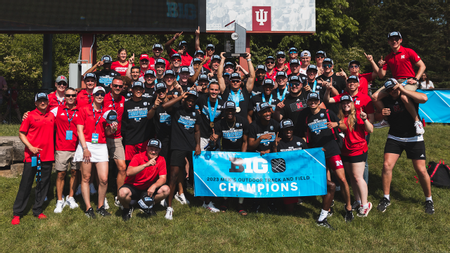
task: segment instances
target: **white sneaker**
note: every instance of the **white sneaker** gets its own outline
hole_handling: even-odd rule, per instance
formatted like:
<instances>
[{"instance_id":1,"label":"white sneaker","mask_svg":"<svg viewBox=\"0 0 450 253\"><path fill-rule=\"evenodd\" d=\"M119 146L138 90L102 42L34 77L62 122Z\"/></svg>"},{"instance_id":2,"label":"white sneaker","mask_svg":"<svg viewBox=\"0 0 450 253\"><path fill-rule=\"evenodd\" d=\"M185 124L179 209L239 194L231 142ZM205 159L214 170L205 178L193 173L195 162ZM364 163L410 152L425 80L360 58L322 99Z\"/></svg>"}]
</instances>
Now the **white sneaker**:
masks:
<instances>
[{"instance_id":1,"label":"white sneaker","mask_svg":"<svg viewBox=\"0 0 450 253\"><path fill-rule=\"evenodd\" d=\"M97 192L93 184L94 183L90 183L90 194L93 195L97 193Z\"/></svg>"},{"instance_id":2,"label":"white sneaker","mask_svg":"<svg viewBox=\"0 0 450 253\"><path fill-rule=\"evenodd\" d=\"M58 200L56 204L56 208L54 209L54 213L61 213L64 207L64 202L65 204L64 200Z\"/></svg>"},{"instance_id":3,"label":"white sneaker","mask_svg":"<svg viewBox=\"0 0 450 253\"><path fill-rule=\"evenodd\" d=\"M160 205L164 207L167 207L168 206L167 203L166 199L162 199L164 200L161 200Z\"/></svg>"},{"instance_id":4,"label":"white sneaker","mask_svg":"<svg viewBox=\"0 0 450 253\"><path fill-rule=\"evenodd\" d=\"M73 197L66 196L66 201L64 206L66 206L66 205L70 207L70 209L74 209L79 207L79 205L78 205Z\"/></svg>"},{"instance_id":5,"label":"white sneaker","mask_svg":"<svg viewBox=\"0 0 450 253\"><path fill-rule=\"evenodd\" d=\"M383 120L380 121L380 122L373 124L374 128L382 128L390 126L388 122L383 119Z\"/></svg>"},{"instance_id":6,"label":"white sneaker","mask_svg":"<svg viewBox=\"0 0 450 253\"><path fill-rule=\"evenodd\" d=\"M178 193L179 192L177 192L174 197L175 197L175 199L181 203L183 205L187 204L188 206L190 203L186 198L183 192L180 196Z\"/></svg>"},{"instance_id":7,"label":"white sneaker","mask_svg":"<svg viewBox=\"0 0 450 253\"><path fill-rule=\"evenodd\" d=\"M77 192L76 190L75 196L77 196L81 195L81 185L82 184L78 185Z\"/></svg>"},{"instance_id":8,"label":"white sneaker","mask_svg":"<svg viewBox=\"0 0 450 253\"><path fill-rule=\"evenodd\" d=\"M165 218L169 220L173 220L173 208L171 207L167 207L166 214L165 213Z\"/></svg>"},{"instance_id":9,"label":"white sneaker","mask_svg":"<svg viewBox=\"0 0 450 253\"><path fill-rule=\"evenodd\" d=\"M116 195L114 199L114 204L115 206L121 208L119 209L123 210L123 206L118 199L118 198Z\"/></svg>"},{"instance_id":10,"label":"white sneaker","mask_svg":"<svg viewBox=\"0 0 450 253\"><path fill-rule=\"evenodd\" d=\"M415 121L414 125L416 129L416 133L417 135L421 135L424 134L425 131L424 130L422 122L418 121Z\"/></svg>"},{"instance_id":11,"label":"white sneaker","mask_svg":"<svg viewBox=\"0 0 450 253\"><path fill-rule=\"evenodd\" d=\"M105 196L104 205L103 206L105 210L109 209L110 208L107 200Z\"/></svg>"},{"instance_id":12,"label":"white sneaker","mask_svg":"<svg viewBox=\"0 0 450 253\"><path fill-rule=\"evenodd\" d=\"M359 217L367 217L368 215L368 214L372 208L372 203L370 202L368 202L368 206L367 208L363 208L363 207L362 205L357 215Z\"/></svg>"},{"instance_id":13,"label":"white sneaker","mask_svg":"<svg viewBox=\"0 0 450 253\"><path fill-rule=\"evenodd\" d=\"M210 201L209 204L207 204L206 206L205 201L202 206L211 212L214 213L220 212L220 210L215 207L212 201Z\"/></svg>"}]
</instances>

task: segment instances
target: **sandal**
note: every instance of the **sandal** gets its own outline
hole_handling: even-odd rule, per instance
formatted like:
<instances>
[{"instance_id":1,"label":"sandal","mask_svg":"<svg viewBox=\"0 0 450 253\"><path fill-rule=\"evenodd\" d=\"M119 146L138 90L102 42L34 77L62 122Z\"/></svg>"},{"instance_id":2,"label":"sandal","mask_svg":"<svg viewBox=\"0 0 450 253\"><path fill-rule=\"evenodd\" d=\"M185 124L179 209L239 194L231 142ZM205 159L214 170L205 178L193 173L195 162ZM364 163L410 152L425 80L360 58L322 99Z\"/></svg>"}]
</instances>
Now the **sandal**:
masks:
<instances>
[{"instance_id":1,"label":"sandal","mask_svg":"<svg viewBox=\"0 0 450 253\"><path fill-rule=\"evenodd\" d=\"M239 214L242 216L246 216L249 214L244 210L243 209L239 211Z\"/></svg>"}]
</instances>

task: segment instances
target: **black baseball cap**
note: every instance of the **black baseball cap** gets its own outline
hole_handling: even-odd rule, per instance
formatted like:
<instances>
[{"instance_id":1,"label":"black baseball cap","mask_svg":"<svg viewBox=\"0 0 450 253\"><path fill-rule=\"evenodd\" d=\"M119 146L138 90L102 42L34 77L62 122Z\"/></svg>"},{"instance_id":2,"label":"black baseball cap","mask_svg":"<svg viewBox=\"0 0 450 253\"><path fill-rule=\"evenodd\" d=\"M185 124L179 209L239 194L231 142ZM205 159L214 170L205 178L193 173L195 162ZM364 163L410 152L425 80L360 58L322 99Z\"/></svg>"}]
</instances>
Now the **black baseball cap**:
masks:
<instances>
[{"instance_id":1,"label":"black baseball cap","mask_svg":"<svg viewBox=\"0 0 450 253\"><path fill-rule=\"evenodd\" d=\"M355 75L352 75L348 77L347 82L352 81L350 80L354 80L358 82L359 82L359 78Z\"/></svg>"},{"instance_id":2,"label":"black baseball cap","mask_svg":"<svg viewBox=\"0 0 450 253\"><path fill-rule=\"evenodd\" d=\"M209 81L209 79L207 75L205 74L201 74L200 76L199 74L198 81L203 81L201 80L205 81Z\"/></svg>"},{"instance_id":3,"label":"black baseball cap","mask_svg":"<svg viewBox=\"0 0 450 253\"><path fill-rule=\"evenodd\" d=\"M108 124L110 124L114 122L117 122L118 121L117 116L117 112L114 110L110 110L106 111L103 115L103 117Z\"/></svg>"},{"instance_id":4,"label":"black baseball cap","mask_svg":"<svg viewBox=\"0 0 450 253\"><path fill-rule=\"evenodd\" d=\"M333 66L334 64L334 63L332 59L330 58L326 58L323 60L323 64L326 62L328 62L332 64Z\"/></svg>"},{"instance_id":5,"label":"black baseball cap","mask_svg":"<svg viewBox=\"0 0 450 253\"><path fill-rule=\"evenodd\" d=\"M394 79L393 78L389 78L384 84L385 89L387 90L393 88L397 83L398 82Z\"/></svg>"},{"instance_id":6,"label":"black baseball cap","mask_svg":"<svg viewBox=\"0 0 450 253\"><path fill-rule=\"evenodd\" d=\"M320 100L320 98L319 94L318 94L315 92L310 92L307 96L307 101L310 100Z\"/></svg>"},{"instance_id":7,"label":"black baseball cap","mask_svg":"<svg viewBox=\"0 0 450 253\"><path fill-rule=\"evenodd\" d=\"M349 95L343 95L342 97L341 95L340 102L347 101L352 102L353 101L351 96Z\"/></svg>"},{"instance_id":8,"label":"black baseball cap","mask_svg":"<svg viewBox=\"0 0 450 253\"><path fill-rule=\"evenodd\" d=\"M112 57L109 55L104 55L103 57L102 55L101 61L105 62L103 63L106 64L112 63Z\"/></svg>"},{"instance_id":9,"label":"black baseball cap","mask_svg":"<svg viewBox=\"0 0 450 253\"><path fill-rule=\"evenodd\" d=\"M292 47L289 49L289 53L298 52L297 48L296 47Z\"/></svg>"},{"instance_id":10,"label":"black baseball cap","mask_svg":"<svg viewBox=\"0 0 450 253\"><path fill-rule=\"evenodd\" d=\"M132 88L136 87L140 87L145 88L143 83L140 81L135 81L134 83L133 81Z\"/></svg>"},{"instance_id":11,"label":"black baseball cap","mask_svg":"<svg viewBox=\"0 0 450 253\"><path fill-rule=\"evenodd\" d=\"M153 138L154 139L150 139L148 142L147 146L151 147L155 147L160 149L162 148L162 144L160 140L159 139Z\"/></svg>"},{"instance_id":12,"label":"black baseball cap","mask_svg":"<svg viewBox=\"0 0 450 253\"><path fill-rule=\"evenodd\" d=\"M35 96L35 102L41 99L45 99L48 100L48 95L46 93L40 92L41 93L37 93Z\"/></svg>"},{"instance_id":13,"label":"black baseball cap","mask_svg":"<svg viewBox=\"0 0 450 253\"><path fill-rule=\"evenodd\" d=\"M360 62L356 60L353 60L349 62L348 66L349 68L352 64L356 64L356 65L360 66Z\"/></svg>"},{"instance_id":14,"label":"black baseball cap","mask_svg":"<svg viewBox=\"0 0 450 253\"><path fill-rule=\"evenodd\" d=\"M166 90L167 88L166 84L162 82L158 83L157 83L154 88L155 92L159 91L160 90Z\"/></svg>"},{"instance_id":15,"label":"black baseball cap","mask_svg":"<svg viewBox=\"0 0 450 253\"><path fill-rule=\"evenodd\" d=\"M176 76L175 72L172 70L167 70L164 72L164 76L170 75L175 76Z\"/></svg>"},{"instance_id":16,"label":"black baseball cap","mask_svg":"<svg viewBox=\"0 0 450 253\"><path fill-rule=\"evenodd\" d=\"M320 50L316 52L316 55L321 54L325 55L323 56L326 57L326 53L324 51Z\"/></svg>"},{"instance_id":17,"label":"black baseball cap","mask_svg":"<svg viewBox=\"0 0 450 253\"><path fill-rule=\"evenodd\" d=\"M291 65L295 64L300 65L300 61L297 59L291 59L290 62Z\"/></svg>"},{"instance_id":18,"label":"black baseball cap","mask_svg":"<svg viewBox=\"0 0 450 253\"><path fill-rule=\"evenodd\" d=\"M146 72L145 70L144 76L150 75L155 76L154 70L147 70Z\"/></svg>"},{"instance_id":19,"label":"black baseball cap","mask_svg":"<svg viewBox=\"0 0 450 253\"><path fill-rule=\"evenodd\" d=\"M190 73L189 68L187 67L183 67L180 69L180 73Z\"/></svg>"},{"instance_id":20,"label":"black baseball cap","mask_svg":"<svg viewBox=\"0 0 450 253\"><path fill-rule=\"evenodd\" d=\"M181 58L180 54L176 53L172 55L171 58L172 59L177 58L181 59Z\"/></svg>"},{"instance_id":21,"label":"black baseball cap","mask_svg":"<svg viewBox=\"0 0 450 253\"><path fill-rule=\"evenodd\" d=\"M280 123L280 129L284 129L294 127L294 124L292 120L290 119L283 119Z\"/></svg>"},{"instance_id":22,"label":"black baseball cap","mask_svg":"<svg viewBox=\"0 0 450 253\"><path fill-rule=\"evenodd\" d=\"M257 65L256 70L257 71L261 70L262 71L267 72L266 69L267 68L263 65Z\"/></svg>"},{"instance_id":23,"label":"black baseball cap","mask_svg":"<svg viewBox=\"0 0 450 253\"><path fill-rule=\"evenodd\" d=\"M237 79L241 80L241 77L239 73L235 72L231 74L230 79L230 80L233 79Z\"/></svg>"},{"instance_id":24,"label":"black baseball cap","mask_svg":"<svg viewBox=\"0 0 450 253\"><path fill-rule=\"evenodd\" d=\"M392 37L400 37L398 38L402 39L402 36L400 32L396 31L393 31L388 34L388 39Z\"/></svg>"},{"instance_id":25,"label":"black baseball cap","mask_svg":"<svg viewBox=\"0 0 450 253\"><path fill-rule=\"evenodd\" d=\"M155 67L157 64L161 64L166 65L166 63L164 59L160 58L155 61Z\"/></svg>"},{"instance_id":26,"label":"black baseball cap","mask_svg":"<svg viewBox=\"0 0 450 253\"><path fill-rule=\"evenodd\" d=\"M94 78L96 80L97 77L96 76L94 73L88 73L84 76L84 80L86 80L88 78Z\"/></svg>"},{"instance_id":27,"label":"black baseball cap","mask_svg":"<svg viewBox=\"0 0 450 253\"><path fill-rule=\"evenodd\" d=\"M187 46L187 42L183 40L183 42L182 40L179 44L179 47L183 46L181 45Z\"/></svg>"},{"instance_id":28,"label":"black baseball cap","mask_svg":"<svg viewBox=\"0 0 450 253\"><path fill-rule=\"evenodd\" d=\"M258 107L257 105L257 112L260 112L266 110L264 109L272 108L272 107L269 103L265 102L264 103L260 103Z\"/></svg>"},{"instance_id":29,"label":"black baseball cap","mask_svg":"<svg viewBox=\"0 0 450 253\"><path fill-rule=\"evenodd\" d=\"M152 49L159 48L162 50L163 50L163 46L160 44L154 44L152 48Z\"/></svg>"},{"instance_id":30,"label":"black baseball cap","mask_svg":"<svg viewBox=\"0 0 450 253\"><path fill-rule=\"evenodd\" d=\"M271 85L273 88L274 84L274 83L272 79L268 78L266 80L265 78L262 84L263 86L266 85Z\"/></svg>"},{"instance_id":31,"label":"black baseball cap","mask_svg":"<svg viewBox=\"0 0 450 253\"><path fill-rule=\"evenodd\" d=\"M226 101L223 107L224 111L225 110L229 109L236 110L236 106L234 102L232 101Z\"/></svg>"}]
</instances>

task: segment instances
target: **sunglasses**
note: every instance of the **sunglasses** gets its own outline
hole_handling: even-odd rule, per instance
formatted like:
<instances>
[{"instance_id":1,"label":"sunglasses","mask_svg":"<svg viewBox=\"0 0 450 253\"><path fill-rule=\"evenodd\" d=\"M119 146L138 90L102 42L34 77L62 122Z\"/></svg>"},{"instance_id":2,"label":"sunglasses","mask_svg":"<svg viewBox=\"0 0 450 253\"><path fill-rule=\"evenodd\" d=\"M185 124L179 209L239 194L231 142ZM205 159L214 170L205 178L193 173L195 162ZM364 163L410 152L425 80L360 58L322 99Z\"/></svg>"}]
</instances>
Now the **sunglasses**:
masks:
<instances>
[{"instance_id":1,"label":"sunglasses","mask_svg":"<svg viewBox=\"0 0 450 253\"><path fill-rule=\"evenodd\" d=\"M316 55L316 58L326 58L322 55Z\"/></svg>"},{"instance_id":2,"label":"sunglasses","mask_svg":"<svg viewBox=\"0 0 450 253\"><path fill-rule=\"evenodd\" d=\"M140 60L141 62L146 63L147 62L148 64L149 60Z\"/></svg>"},{"instance_id":3,"label":"sunglasses","mask_svg":"<svg viewBox=\"0 0 450 253\"><path fill-rule=\"evenodd\" d=\"M298 53L297 52L297 51L291 51L290 54Z\"/></svg>"},{"instance_id":4,"label":"sunglasses","mask_svg":"<svg viewBox=\"0 0 450 253\"><path fill-rule=\"evenodd\" d=\"M302 83L298 82L290 82L290 85L293 86L298 86Z\"/></svg>"},{"instance_id":5,"label":"sunglasses","mask_svg":"<svg viewBox=\"0 0 450 253\"><path fill-rule=\"evenodd\" d=\"M180 62L181 60L177 58L178 59L172 59L173 62Z\"/></svg>"},{"instance_id":6,"label":"sunglasses","mask_svg":"<svg viewBox=\"0 0 450 253\"><path fill-rule=\"evenodd\" d=\"M240 82L240 80L232 80L229 82L236 83Z\"/></svg>"},{"instance_id":7,"label":"sunglasses","mask_svg":"<svg viewBox=\"0 0 450 253\"><path fill-rule=\"evenodd\" d=\"M274 61L266 61L266 64L274 64Z\"/></svg>"},{"instance_id":8,"label":"sunglasses","mask_svg":"<svg viewBox=\"0 0 450 253\"><path fill-rule=\"evenodd\" d=\"M74 94L65 94L65 97L75 97L78 95Z\"/></svg>"},{"instance_id":9,"label":"sunglasses","mask_svg":"<svg viewBox=\"0 0 450 253\"><path fill-rule=\"evenodd\" d=\"M166 91L166 89L160 89L156 91L154 92L156 93L165 93Z\"/></svg>"},{"instance_id":10,"label":"sunglasses","mask_svg":"<svg viewBox=\"0 0 450 253\"><path fill-rule=\"evenodd\" d=\"M62 85L65 86L68 84L64 82L60 82L56 84L60 86Z\"/></svg>"},{"instance_id":11,"label":"sunglasses","mask_svg":"<svg viewBox=\"0 0 450 253\"><path fill-rule=\"evenodd\" d=\"M94 96L100 96L104 97L105 95L106 94L102 92L101 92L94 93Z\"/></svg>"},{"instance_id":12,"label":"sunglasses","mask_svg":"<svg viewBox=\"0 0 450 253\"><path fill-rule=\"evenodd\" d=\"M284 58L286 57L282 55L278 55L280 56L277 56L277 58Z\"/></svg>"},{"instance_id":13,"label":"sunglasses","mask_svg":"<svg viewBox=\"0 0 450 253\"><path fill-rule=\"evenodd\" d=\"M332 66L332 64L323 64L323 67L326 68L331 68Z\"/></svg>"},{"instance_id":14,"label":"sunglasses","mask_svg":"<svg viewBox=\"0 0 450 253\"><path fill-rule=\"evenodd\" d=\"M113 85L114 88L123 88L123 85Z\"/></svg>"},{"instance_id":15,"label":"sunglasses","mask_svg":"<svg viewBox=\"0 0 450 253\"><path fill-rule=\"evenodd\" d=\"M208 48L205 50L210 51L216 51L212 48Z\"/></svg>"},{"instance_id":16,"label":"sunglasses","mask_svg":"<svg viewBox=\"0 0 450 253\"><path fill-rule=\"evenodd\" d=\"M359 68L359 66L357 65L353 65L349 67L350 69L355 68Z\"/></svg>"}]
</instances>

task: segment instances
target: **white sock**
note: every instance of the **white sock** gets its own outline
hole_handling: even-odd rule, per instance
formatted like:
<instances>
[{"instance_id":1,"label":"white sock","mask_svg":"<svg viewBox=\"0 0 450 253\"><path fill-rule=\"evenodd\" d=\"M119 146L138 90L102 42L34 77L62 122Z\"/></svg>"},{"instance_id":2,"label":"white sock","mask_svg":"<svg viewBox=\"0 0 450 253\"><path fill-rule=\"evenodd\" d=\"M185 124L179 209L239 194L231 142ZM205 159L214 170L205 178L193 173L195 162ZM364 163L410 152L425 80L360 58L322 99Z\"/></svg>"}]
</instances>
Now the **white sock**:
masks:
<instances>
[{"instance_id":1,"label":"white sock","mask_svg":"<svg viewBox=\"0 0 450 253\"><path fill-rule=\"evenodd\" d=\"M369 204L368 203L364 205L363 204L363 209L364 209L368 208Z\"/></svg>"},{"instance_id":2,"label":"white sock","mask_svg":"<svg viewBox=\"0 0 450 253\"><path fill-rule=\"evenodd\" d=\"M361 200L357 200L355 201L359 203L360 206L361 204Z\"/></svg>"},{"instance_id":3,"label":"white sock","mask_svg":"<svg viewBox=\"0 0 450 253\"><path fill-rule=\"evenodd\" d=\"M324 220L328 215L328 211L322 209L320 215L318 219L319 222Z\"/></svg>"},{"instance_id":4,"label":"white sock","mask_svg":"<svg viewBox=\"0 0 450 253\"><path fill-rule=\"evenodd\" d=\"M389 200L390 200L390 195L388 194L389 195L385 195L383 196Z\"/></svg>"},{"instance_id":5,"label":"white sock","mask_svg":"<svg viewBox=\"0 0 450 253\"><path fill-rule=\"evenodd\" d=\"M428 197L426 197L426 201L432 201L432 196Z\"/></svg>"}]
</instances>

